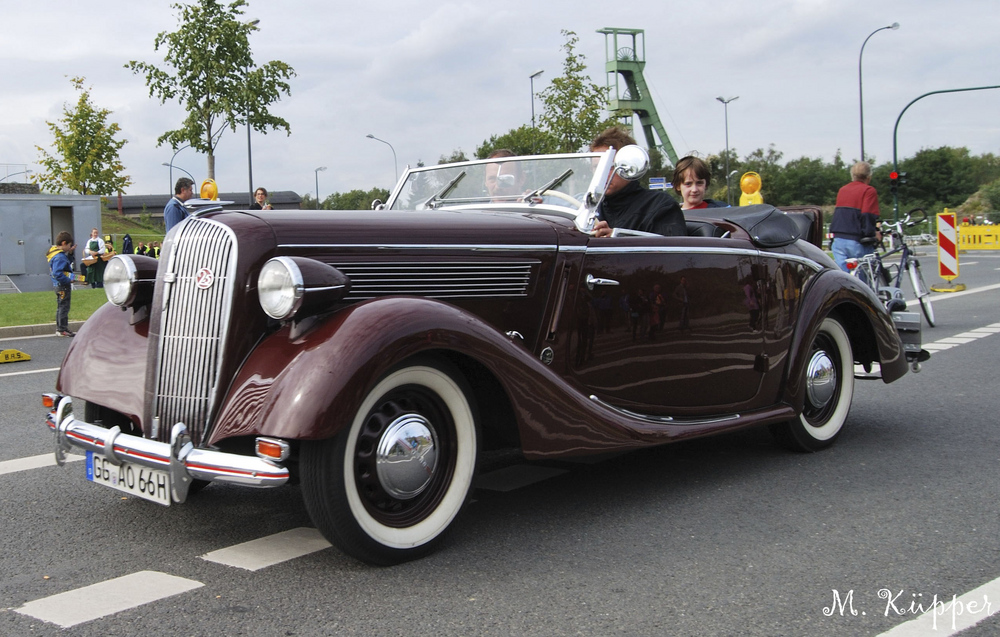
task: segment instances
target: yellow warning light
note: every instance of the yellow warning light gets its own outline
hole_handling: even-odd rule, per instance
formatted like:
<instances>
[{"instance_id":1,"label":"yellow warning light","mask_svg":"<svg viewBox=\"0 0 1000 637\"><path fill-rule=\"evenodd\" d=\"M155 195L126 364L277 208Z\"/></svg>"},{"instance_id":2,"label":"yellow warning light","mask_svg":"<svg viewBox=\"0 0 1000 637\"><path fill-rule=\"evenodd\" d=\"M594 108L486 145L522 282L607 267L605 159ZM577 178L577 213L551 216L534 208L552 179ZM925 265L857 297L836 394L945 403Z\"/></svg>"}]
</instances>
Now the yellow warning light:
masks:
<instances>
[{"instance_id":1,"label":"yellow warning light","mask_svg":"<svg viewBox=\"0 0 1000 637\"><path fill-rule=\"evenodd\" d=\"M755 172L747 172L740 178L740 188L742 192L739 205L744 206L765 203L760 192L762 185L761 177Z\"/></svg>"},{"instance_id":2,"label":"yellow warning light","mask_svg":"<svg viewBox=\"0 0 1000 637\"><path fill-rule=\"evenodd\" d=\"M216 182L212 179L206 179L201 185L199 193L202 199L214 200L218 200L218 188Z\"/></svg>"}]
</instances>

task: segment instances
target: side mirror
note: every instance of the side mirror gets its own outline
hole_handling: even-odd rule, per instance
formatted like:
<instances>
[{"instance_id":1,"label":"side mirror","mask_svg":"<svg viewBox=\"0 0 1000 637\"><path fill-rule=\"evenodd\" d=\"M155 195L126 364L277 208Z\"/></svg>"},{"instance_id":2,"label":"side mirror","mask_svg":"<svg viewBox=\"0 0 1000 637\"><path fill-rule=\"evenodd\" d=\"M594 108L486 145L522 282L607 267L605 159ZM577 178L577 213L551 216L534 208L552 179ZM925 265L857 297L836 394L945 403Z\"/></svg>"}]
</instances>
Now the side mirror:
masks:
<instances>
[{"instance_id":1,"label":"side mirror","mask_svg":"<svg viewBox=\"0 0 1000 637\"><path fill-rule=\"evenodd\" d=\"M632 181L638 180L648 171L650 163L648 153L643 149L636 145L630 145L624 147L616 153L614 161L615 173L627 180Z\"/></svg>"},{"instance_id":2,"label":"side mirror","mask_svg":"<svg viewBox=\"0 0 1000 637\"><path fill-rule=\"evenodd\" d=\"M379 199L374 199L371 204L371 210L380 210L384 209L384 205L382 201Z\"/></svg>"}]
</instances>

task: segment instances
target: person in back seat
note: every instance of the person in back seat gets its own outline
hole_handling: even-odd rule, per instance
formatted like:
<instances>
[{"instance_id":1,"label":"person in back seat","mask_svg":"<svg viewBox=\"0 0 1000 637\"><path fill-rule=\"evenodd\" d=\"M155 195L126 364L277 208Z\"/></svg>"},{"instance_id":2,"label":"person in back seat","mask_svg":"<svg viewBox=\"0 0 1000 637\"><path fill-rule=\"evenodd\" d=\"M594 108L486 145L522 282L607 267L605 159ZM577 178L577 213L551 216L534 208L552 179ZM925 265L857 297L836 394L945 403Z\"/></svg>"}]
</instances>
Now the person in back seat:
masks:
<instances>
[{"instance_id":1,"label":"person in back seat","mask_svg":"<svg viewBox=\"0 0 1000 637\"><path fill-rule=\"evenodd\" d=\"M711 179L711 171L705 162L698 157L686 156L677 162L673 175L672 184L676 192L680 194L682 198L681 208L685 210L721 207L729 207L726 203L704 198Z\"/></svg>"}]
</instances>

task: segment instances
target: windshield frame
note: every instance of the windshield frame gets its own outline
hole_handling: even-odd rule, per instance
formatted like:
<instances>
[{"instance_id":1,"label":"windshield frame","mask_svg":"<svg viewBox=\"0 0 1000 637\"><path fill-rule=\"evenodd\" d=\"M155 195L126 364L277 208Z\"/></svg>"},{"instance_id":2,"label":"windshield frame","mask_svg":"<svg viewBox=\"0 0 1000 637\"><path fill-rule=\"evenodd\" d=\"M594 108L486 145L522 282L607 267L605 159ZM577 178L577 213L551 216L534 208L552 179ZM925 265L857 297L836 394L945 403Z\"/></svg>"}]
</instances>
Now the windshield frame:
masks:
<instances>
[{"instance_id":1,"label":"windshield frame","mask_svg":"<svg viewBox=\"0 0 1000 637\"><path fill-rule=\"evenodd\" d=\"M576 226L583 232L591 232L596 221L596 209L605 192L614 168L615 149L600 152L594 152L502 157L411 168L407 167L382 209L419 211L423 209L454 210L481 210L522 212L530 211L536 214L550 215L573 219ZM523 192L517 195L499 196L480 195L469 197L441 198L455 190L455 179L462 181L467 174L473 174L471 183L475 183L477 177L485 172L484 165L513 162L521 163L544 162L555 167L561 161L568 166L583 159L588 160L593 167L589 173L576 176L586 183L586 191L573 198L578 200L577 206L571 206L569 197L560 197L560 203L547 201L539 194L542 184L527 184ZM419 204L412 208L395 208L413 180L429 173L444 172L447 178L440 180L446 187L438 189L428 197L414 197ZM525 194L537 195L525 201Z\"/></svg>"}]
</instances>

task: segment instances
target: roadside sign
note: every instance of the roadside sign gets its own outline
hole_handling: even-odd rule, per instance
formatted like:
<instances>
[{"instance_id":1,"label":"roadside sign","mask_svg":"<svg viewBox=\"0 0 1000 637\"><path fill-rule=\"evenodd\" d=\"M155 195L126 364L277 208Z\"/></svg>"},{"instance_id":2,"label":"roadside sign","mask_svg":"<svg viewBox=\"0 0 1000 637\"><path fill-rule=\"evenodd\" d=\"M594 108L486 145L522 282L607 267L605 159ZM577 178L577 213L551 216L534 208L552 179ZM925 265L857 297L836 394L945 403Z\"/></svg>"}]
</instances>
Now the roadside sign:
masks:
<instances>
[{"instance_id":1,"label":"roadside sign","mask_svg":"<svg viewBox=\"0 0 1000 637\"><path fill-rule=\"evenodd\" d=\"M957 225L955 213L944 212L937 214L939 273L940 277L950 282L959 276L959 269L957 243Z\"/></svg>"},{"instance_id":2,"label":"roadside sign","mask_svg":"<svg viewBox=\"0 0 1000 637\"><path fill-rule=\"evenodd\" d=\"M649 190L666 190L666 181L665 177L650 177L649 182Z\"/></svg>"}]
</instances>

